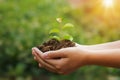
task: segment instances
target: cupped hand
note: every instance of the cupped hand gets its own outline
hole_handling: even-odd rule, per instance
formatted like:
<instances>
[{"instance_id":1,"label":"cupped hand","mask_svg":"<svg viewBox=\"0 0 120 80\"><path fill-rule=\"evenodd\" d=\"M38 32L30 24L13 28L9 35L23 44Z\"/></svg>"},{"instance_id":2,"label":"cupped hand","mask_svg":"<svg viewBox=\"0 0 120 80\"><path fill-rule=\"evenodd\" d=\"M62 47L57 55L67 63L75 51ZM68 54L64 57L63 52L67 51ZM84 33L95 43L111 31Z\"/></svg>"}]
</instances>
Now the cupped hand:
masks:
<instances>
[{"instance_id":1,"label":"cupped hand","mask_svg":"<svg viewBox=\"0 0 120 80\"><path fill-rule=\"evenodd\" d=\"M39 61L37 62L41 65L39 66L42 67L50 71L55 72L61 74L68 74L74 71L80 67L81 67L87 64L87 57L89 53L90 52L84 49L79 46L75 46L77 47L64 48L59 50L54 51L50 51L43 53L37 48L33 48L32 51L36 61Z\"/></svg>"}]
</instances>

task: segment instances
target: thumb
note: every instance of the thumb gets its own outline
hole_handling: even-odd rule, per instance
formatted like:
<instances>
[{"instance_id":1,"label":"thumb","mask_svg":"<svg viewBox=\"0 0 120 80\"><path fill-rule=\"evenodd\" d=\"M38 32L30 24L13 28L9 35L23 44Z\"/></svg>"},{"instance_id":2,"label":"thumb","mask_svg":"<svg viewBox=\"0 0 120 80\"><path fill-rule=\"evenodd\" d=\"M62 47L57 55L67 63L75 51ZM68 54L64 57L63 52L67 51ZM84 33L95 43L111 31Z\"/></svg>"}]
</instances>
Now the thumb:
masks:
<instances>
[{"instance_id":1,"label":"thumb","mask_svg":"<svg viewBox=\"0 0 120 80\"><path fill-rule=\"evenodd\" d=\"M42 55L43 58L50 59L56 59L65 58L66 55L65 55L63 51L59 50L55 51L50 51L43 54Z\"/></svg>"}]
</instances>

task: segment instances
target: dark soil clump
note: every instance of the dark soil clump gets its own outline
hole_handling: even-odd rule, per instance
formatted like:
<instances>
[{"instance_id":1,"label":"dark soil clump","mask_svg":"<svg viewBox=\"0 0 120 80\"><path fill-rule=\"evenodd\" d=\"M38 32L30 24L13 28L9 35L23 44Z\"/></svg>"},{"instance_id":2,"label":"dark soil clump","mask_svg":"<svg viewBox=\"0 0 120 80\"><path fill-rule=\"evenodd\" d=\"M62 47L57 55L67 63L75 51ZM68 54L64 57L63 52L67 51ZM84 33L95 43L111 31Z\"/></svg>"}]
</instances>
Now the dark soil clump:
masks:
<instances>
[{"instance_id":1,"label":"dark soil clump","mask_svg":"<svg viewBox=\"0 0 120 80\"><path fill-rule=\"evenodd\" d=\"M56 50L63 49L61 48L74 47L75 45L75 43L69 40L62 40L60 41L56 39L52 39L48 41L43 43L42 45L37 46L37 48L43 52L51 51Z\"/></svg>"}]
</instances>

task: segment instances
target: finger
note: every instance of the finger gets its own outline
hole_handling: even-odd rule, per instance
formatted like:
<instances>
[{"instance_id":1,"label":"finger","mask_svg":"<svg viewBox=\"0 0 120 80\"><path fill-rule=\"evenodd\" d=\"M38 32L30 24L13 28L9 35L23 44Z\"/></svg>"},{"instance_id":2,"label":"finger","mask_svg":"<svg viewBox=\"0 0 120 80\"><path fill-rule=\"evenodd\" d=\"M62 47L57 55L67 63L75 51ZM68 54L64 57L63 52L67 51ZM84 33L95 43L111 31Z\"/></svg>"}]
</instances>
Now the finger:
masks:
<instances>
[{"instance_id":1,"label":"finger","mask_svg":"<svg viewBox=\"0 0 120 80\"><path fill-rule=\"evenodd\" d=\"M42 55L43 58L50 59L56 59L65 58L66 56L62 50L61 48L61 50L53 51L49 51L43 54Z\"/></svg>"},{"instance_id":2,"label":"finger","mask_svg":"<svg viewBox=\"0 0 120 80\"><path fill-rule=\"evenodd\" d=\"M40 64L39 62L35 56L34 55L34 60L36 60L39 64L39 67L43 68L42 67L41 62Z\"/></svg>"},{"instance_id":3,"label":"finger","mask_svg":"<svg viewBox=\"0 0 120 80\"><path fill-rule=\"evenodd\" d=\"M56 68L49 64L48 64L41 59L36 53L34 53L37 61L41 64L41 66L50 71L50 70L53 71L57 71Z\"/></svg>"},{"instance_id":4,"label":"finger","mask_svg":"<svg viewBox=\"0 0 120 80\"><path fill-rule=\"evenodd\" d=\"M37 48L33 48L33 52L32 50L34 57L35 55L41 59L45 62L47 63L46 60L41 57L42 54L45 54L43 53ZM48 64L49 64L49 63L48 62Z\"/></svg>"},{"instance_id":5,"label":"finger","mask_svg":"<svg viewBox=\"0 0 120 80\"><path fill-rule=\"evenodd\" d=\"M43 67L42 66L39 62L39 67Z\"/></svg>"},{"instance_id":6,"label":"finger","mask_svg":"<svg viewBox=\"0 0 120 80\"><path fill-rule=\"evenodd\" d=\"M34 55L34 60L37 60L35 56Z\"/></svg>"},{"instance_id":7,"label":"finger","mask_svg":"<svg viewBox=\"0 0 120 80\"><path fill-rule=\"evenodd\" d=\"M34 50L32 50L32 55L35 56L34 54Z\"/></svg>"},{"instance_id":8,"label":"finger","mask_svg":"<svg viewBox=\"0 0 120 80\"><path fill-rule=\"evenodd\" d=\"M42 59L41 54L44 54L42 52L35 47L36 48L32 48L32 53L33 55L35 60L39 62L39 58L43 61L44 61L46 60ZM39 57L38 59L35 57Z\"/></svg>"},{"instance_id":9,"label":"finger","mask_svg":"<svg viewBox=\"0 0 120 80\"><path fill-rule=\"evenodd\" d=\"M51 69L44 66L44 70L45 69L51 72L56 73L58 73L56 71L52 70ZM39 67L42 68L43 67L39 62Z\"/></svg>"},{"instance_id":10,"label":"finger","mask_svg":"<svg viewBox=\"0 0 120 80\"><path fill-rule=\"evenodd\" d=\"M43 63L39 63L39 67L42 68L44 68L49 71L52 72L56 73L58 71L56 69L50 66Z\"/></svg>"},{"instance_id":11,"label":"finger","mask_svg":"<svg viewBox=\"0 0 120 80\"><path fill-rule=\"evenodd\" d=\"M41 59L38 57L36 57L37 62L38 60L39 65L42 65L39 67L42 67L48 69L55 70L53 69L55 68L50 65L46 63ZM37 56L36 53L35 56Z\"/></svg>"},{"instance_id":12,"label":"finger","mask_svg":"<svg viewBox=\"0 0 120 80\"><path fill-rule=\"evenodd\" d=\"M32 48L33 56L35 51L38 55L39 53L39 57L42 58L41 55L44 53L42 52L37 48L36 47Z\"/></svg>"},{"instance_id":13,"label":"finger","mask_svg":"<svg viewBox=\"0 0 120 80\"><path fill-rule=\"evenodd\" d=\"M43 64L43 63L47 65L49 65L43 61L37 54L37 52L36 54L33 50L34 55L34 59L38 61L38 62Z\"/></svg>"},{"instance_id":14,"label":"finger","mask_svg":"<svg viewBox=\"0 0 120 80\"><path fill-rule=\"evenodd\" d=\"M47 54L47 53L42 53L38 48L34 48L34 51L36 53L36 56L44 61L46 63L51 66L54 67L54 69L57 71L59 70L59 66L61 62L64 61L64 58L63 57L65 57L66 55L64 55L64 49L63 50L61 49L61 50L57 50L57 51L48 51L51 52L51 53L48 53L48 56L49 56L49 54L52 54L52 52L53 52L53 54L55 54L55 55L57 54L63 58L57 58L57 59L44 59L44 58L40 58L43 57L40 55ZM59 52L59 51L61 51ZM55 52L55 53L54 52ZM41 53L42 53L42 54ZM39 60L38 61L39 61ZM41 63L42 64L42 63ZM51 68L52 69L52 68Z\"/></svg>"},{"instance_id":15,"label":"finger","mask_svg":"<svg viewBox=\"0 0 120 80\"><path fill-rule=\"evenodd\" d=\"M56 64L60 62L59 61L58 59L56 60L47 60L42 57L43 54L47 54L46 53L42 53L38 48L33 48L33 55L37 54L35 55L39 57L40 57L43 61L53 66L54 68Z\"/></svg>"},{"instance_id":16,"label":"finger","mask_svg":"<svg viewBox=\"0 0 120 80\"><path fill-rule=\"evenodd\" d=\"M45 69L51 72L56 73L58 73L56 71L49 68L45 66L44 65L44 70ZM43 67L40 63L39 62L39 67Z\"/></svg>"},{"instance_id":17,"label":"finger","mask_svg":"<svg viewBox=\"0 0 120 80\"><path fill-rule=\"evenodd\" d=\"M43 58L45 58L45 61L50 64L54 66L55 67L60 64L63 59L66 58L67 55L65 55L64 50L65 49L59 49L61 50L51 51L47 52L43 54L42 55Z\"/></svg>"}]
</instances>

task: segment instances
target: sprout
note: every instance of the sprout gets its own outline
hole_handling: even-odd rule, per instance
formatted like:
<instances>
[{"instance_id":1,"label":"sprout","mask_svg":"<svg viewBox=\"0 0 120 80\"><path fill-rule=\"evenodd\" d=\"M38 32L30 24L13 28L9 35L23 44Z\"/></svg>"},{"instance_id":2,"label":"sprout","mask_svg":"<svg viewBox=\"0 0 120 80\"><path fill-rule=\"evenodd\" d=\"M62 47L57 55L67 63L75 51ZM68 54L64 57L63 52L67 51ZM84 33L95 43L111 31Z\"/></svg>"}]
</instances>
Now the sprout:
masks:
<instances>
[{"instance_id":1,"label":"sprout","mask_svg":"<svg viewBox=\"0 0 120 80\"><path fill-rule=\"evenodd\" d=\"M64 35L63 37L66 41L67 40L73 41L73 37L71 35L67 34L68 35Z\"/></svg>"},{"instance_id":2,"label":"sprout","mask_svg":"<svg viewBox=\"0 0 120 80\"><path fill-rule=\"evenodd\" d=\"M60 40L60 37L56 36L50 36L51 39L55 39Z\"/></svg>"},{"instance_id":3,"label":"sprout","mask_svg":"<svg viewBox=\"0 0 120 80\"><path fill-rule=\"evenodd\" d=\"M49 34L57 33L61 32L57 29L54 29L50 30Z\"/></svg>"},{"instance_id":4,"label":"sprout","mask_svg":"<svg viewBox=\"0 0 120 80\"><path fill-rule=\"evenodd\" d=\"M58 27L51 29L49 33L51 39L52 38L59 40L65 40L63 39L68 40L72 41L73 39L73 38L69 33L68 35L68 30L71 30L69 29L74 28L74 25L70 23L66 23L65 25L61 24L60 25L59 23L60 27ZM57 22L62 23L62 18L57 18L57 20L56 18Z\"/></svg>"},{"instance_id":5,"label":"sprout","mask_svg":"<svg viewBox=\"0 0 120 80\"><path fill-rule=\"evenodd\" d=\"M75 27L74 26L74 25L70 23L68 23L64 25L63 28L63 29L67 29Z\"/></svg>"},{"instance_id":6,"label":"sprout","mask_svg":"<svg viewBox=\"0 0 120 80\"><path fill-rule=\"evenodd\" d=\"M62 23L62 18L57 18L57 20L56 18L57 22Z\"/></svg>"}]
</instances>

